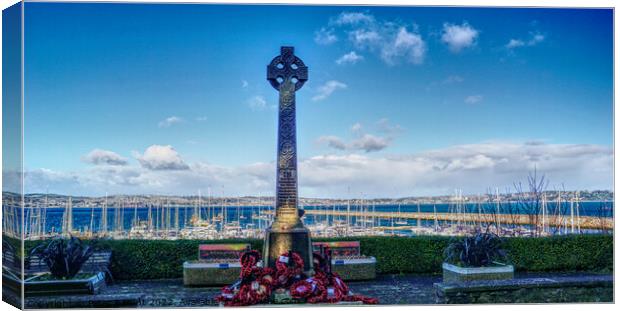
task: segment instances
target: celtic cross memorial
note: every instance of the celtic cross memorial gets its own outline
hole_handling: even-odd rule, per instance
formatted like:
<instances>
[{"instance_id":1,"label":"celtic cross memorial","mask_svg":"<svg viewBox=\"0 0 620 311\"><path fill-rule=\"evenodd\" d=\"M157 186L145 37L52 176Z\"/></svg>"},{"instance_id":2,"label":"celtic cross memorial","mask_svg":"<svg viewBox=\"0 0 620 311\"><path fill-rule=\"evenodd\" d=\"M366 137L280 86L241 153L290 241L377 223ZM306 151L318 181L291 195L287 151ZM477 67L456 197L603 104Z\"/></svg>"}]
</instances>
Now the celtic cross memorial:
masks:
<instances>
[{"instance_id":1,"label":"celtic cross memorial","mask_svg":"<svg viewBox=\"0 0 620 311\"><path fill-rule=\"evenodd\" d=\"M267 79L273 88L279 91L279 107L277 153L276 190L276 215L271 227L266 230L264 252L264 266L275 267L275 263L281 254L291 251L299 253L305 262L304 271L312 271L312 263L310 233L304 226L300 218L300 212L298 208L297 157L296 134L296 109L295 92L301 88L308 78L308 69L300 58L294 55L294 47L281 47L281 53L273 59L267 67Z\"/></svg>"}]
</instances>

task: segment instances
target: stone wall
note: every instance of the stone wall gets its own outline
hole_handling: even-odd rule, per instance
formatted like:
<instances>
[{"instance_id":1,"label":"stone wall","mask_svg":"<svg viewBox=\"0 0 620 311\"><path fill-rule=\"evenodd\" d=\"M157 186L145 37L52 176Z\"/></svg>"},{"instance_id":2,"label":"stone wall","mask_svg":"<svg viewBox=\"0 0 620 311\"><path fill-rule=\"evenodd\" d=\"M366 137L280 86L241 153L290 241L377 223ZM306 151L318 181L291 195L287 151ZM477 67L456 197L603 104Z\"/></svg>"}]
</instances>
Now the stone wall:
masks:
<instances>
[{"instance_id":1,"label":"stone wall","mask_svg":"<svg viewBox=\"0 0 620 311\"><path fill-rule=\"evenodd\" d=\"M595 275L593 276L561 277L553 278L530 278L490 281L477 281L458 283L435 283L436 302L442 304L502 303L558 303L581 302L613 302L613 275Z\"/></svg>"}]
</instances>

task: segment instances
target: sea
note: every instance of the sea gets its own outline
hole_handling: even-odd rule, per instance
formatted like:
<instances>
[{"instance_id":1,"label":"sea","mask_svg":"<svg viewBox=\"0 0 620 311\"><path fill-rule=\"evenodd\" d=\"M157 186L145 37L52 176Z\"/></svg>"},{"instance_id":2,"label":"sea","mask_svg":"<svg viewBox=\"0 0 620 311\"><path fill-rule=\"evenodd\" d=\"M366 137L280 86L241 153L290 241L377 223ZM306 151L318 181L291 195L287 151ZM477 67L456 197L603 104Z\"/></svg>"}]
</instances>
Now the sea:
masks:
<instances>
[{"instance_id":1,"label":"sea","mask_svg":"<svg viewBox=\"0 0 620 311\"><path fill-rule=\"evenodd\" d=\"M273 206L203 206L200 210L201 218L205 219L220 215L226 215L225 223L238 221L242 228L252 227L257 228L266 227L269 219L263 215L269 211L273 211ZM304 210L320 210L362 212L415 212L419 211L429 213L448 213L456 211L455 204L443 204L373 205L364 205L304 206ZM107 231L119 230L122 225L122 231L128 231L138 222L147 220L149 213L149 207L107 207ZM157 228L176 225L176 215L178 211L178 225L180 229L186 227L197 209L193 206L151 207L152 224ZM102 207L86 207L74 206L72 210L72 221L74 230L97 232L103 230ZM53 207L43 208L41 225L45 224L44 232L49 233L61 232L66 208ZM608 218L613 216L613 202L579 202L579 215ZM472 203L465 203L460 205L460 211L466 213L493 213L498 209L495 203L482 204ZM303 223L310 225L320 222L330 224L339 221L345 221L345 216L330 216L305 214ZM562 215L570 215L570 202L564 202L560 205L550 201L547 205L547 212L549 216L557 215L559 210ZM527 214L526 210L515 203L510 204L502 203L500 207L500 214ZM389 226L394 225L394 218L374 218L370 225L379 226ZM27 209L24 220L27 228L30 223L36 223L37 209ZM351 225L369 226L369 217L359 217L351 216L349 220ZM417 225L417 219L397 219L399 225ZM433 226L433 220L421 220L421 226Z\"/></svg>"}]
</instances>

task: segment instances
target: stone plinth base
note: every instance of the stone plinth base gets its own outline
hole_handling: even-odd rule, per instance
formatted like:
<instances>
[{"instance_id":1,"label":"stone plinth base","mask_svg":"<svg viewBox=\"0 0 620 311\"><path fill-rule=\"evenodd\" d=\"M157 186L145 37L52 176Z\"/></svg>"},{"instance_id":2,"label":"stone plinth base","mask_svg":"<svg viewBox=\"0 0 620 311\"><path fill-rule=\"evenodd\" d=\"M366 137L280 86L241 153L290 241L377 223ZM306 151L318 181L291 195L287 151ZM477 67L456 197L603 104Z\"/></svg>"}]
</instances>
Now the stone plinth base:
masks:
<instances>
[{"instance_id":1,"label":"stone plinth base","mask_svg":"<svg viewBox=\"0 0 620 311\"><path fill-rule=\"evenodd\" d=\"M271 303L276 304L298 304L303 303L303 301L298 299L296 299L291 296L289 291L287 290L280 289L273 292L271 296Z\"/></svg>"},{"instance_id":2,"label":"stone plinth base","mask_svg":"<svg viewBox=\"0 0 620 311\"><path fill-rule=\"evenodd\" d=\"M225 263L214 263L195 261L189 261L183 263L183 282L185 286L211 286L228 285L234 283L239 277L241 269L241 265L238 261Z\"/></svg>"},{"instance_id":3,"label":"stone plinth base","mask_svg":"<svg viewBox=\"0 0 620 311\"><path fill-rule=\"evenodd\" d=\"M278 305L278 307L286 307L288 304L290 307L309 306L318 306L341 305L360 305L364 304L360 301L342 301L335 303L325 303L313 304L307 303L303 300L296 299L291 296L289 291L280 289L281 290L276 291L272 294L270 304ZM264 306L270 306L268 305L261 305Z\"/></svg>"},{"instance_id":4,"label":"stone plinth base","mask_svg":"<svg viewBox=\"0 0 620 311\"><path fill-rule=\"evenodd\" d=\"M511 265L507 265L488 267L477 267L473 268L465 267L460 267L447 263L443 263L442 267L443 269L443 283L456 282L463 282L481 280L499 280L512 279L514 275L514 267Z\"/></svg>"},{"instance_id":5,"label":"stone plinth base","mask_svg":"<svg viewBox=\"0 0 620 311\"><path fill-rule=\"evenodd\" d=\"M376 278L376 259L373 257L360 257L362 258L340 259L332 259L332 271L335 272L345 281L371 280Z\"/></svg>"},{"instance_id":6,"label":"stone plinth base","mask_svg":"<svg viewBox=\"0 0 620 311\"><path fill-rule=\"evenodd\" d=\"M601 276L588 276L553 278L531 278L504 280L491 280L454 283L434 283L436 303L445 304L499 303L560 303L583 302L613 302L613 275L603 275Z\"/></svg>"},{"instance_id":7,"label":"stone plinth base","mask_svg":"<svg viewBox=\"0 0 620 311\"><path fill-rule=\"evenodd\" d=\"M275 264L281 254L291 251L298 253L304 259L304 271L311 275L312 273L312 247L310 237L310 231L303 226L289 229L281 229L276 227L274 222L274 227L267 229L265 236L265 242L263 254L264 267L270 267L275 269Z\"/></svg>"}]
</instances>

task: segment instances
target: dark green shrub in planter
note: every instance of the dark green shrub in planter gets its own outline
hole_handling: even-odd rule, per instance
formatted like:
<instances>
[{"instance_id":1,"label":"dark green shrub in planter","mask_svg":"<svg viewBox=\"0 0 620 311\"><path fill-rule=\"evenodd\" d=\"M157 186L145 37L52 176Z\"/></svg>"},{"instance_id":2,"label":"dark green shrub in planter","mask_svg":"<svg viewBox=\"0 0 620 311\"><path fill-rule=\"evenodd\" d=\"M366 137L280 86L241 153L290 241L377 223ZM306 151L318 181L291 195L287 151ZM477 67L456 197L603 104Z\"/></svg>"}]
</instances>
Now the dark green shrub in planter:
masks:
<instances>
[{"instance_id":1,"label":"dark green shrub in planter","mask_svg":"<svg viewBox=\"0 0 620 311\"><path fill-rule=\"evenodd\" d=\"M79 239L72 236L68 239L60 237L52 239L49 243L41 244L34 248L30 252L29 265L33 259L45 263L49 270L49 273L43 274L38 274L27 279L23 282L25 296L44 295L85 294L95 294L105 287L105 276L103 272L78 274L84 265L89 259L94 252L94 247L83 243ZM36 255L37 259L31 258Z\"/></svg>"},{"instance_id":2,"label":"dark green shrub in planter","mask_svg":"<svg viewBox=\"0 0 620 311\"><path fill-rule=\"evenodd\" d=\"M506 261L506 252L503 248L504 242L498 235L487 232L485 233L479 233L473 236L466 237L460 240L452 242L445 250L445 262L459 266L466 267L482 267L489 266L501 261Z\"/></svg>"},{"instance_id":3,"label":"dark green shrub in planter","mask_svg":"<svg viewBox=\"0 0 620 311\"><path fill-rule=\"evenodd\" d=\"M442 266L444 282L458 282L478 280L501 279L511 279L514 274L514 267L511 265L506 265L506 252L503 248L504 241L495 234L488 232L476 234L451 243L445 250L445 261Z\"/></svg>"},{"instance_id":4,"label":"dark green shrub in planter","mask_svg":"<svg viewBox=\"0 0 620 311\"><path fill-rule=\"evenodd\" d=\"M45 262L49 269L51 275L57 279L71 279L75 277L80 270L82 266L90 257L94 251L92 246L88 245L83 245L81 240L72 236L70 239L59 238L53 239L50 243L40 245L32 250L29 254L38 256L38 260Z\"/></svg>"}]
</instances>

